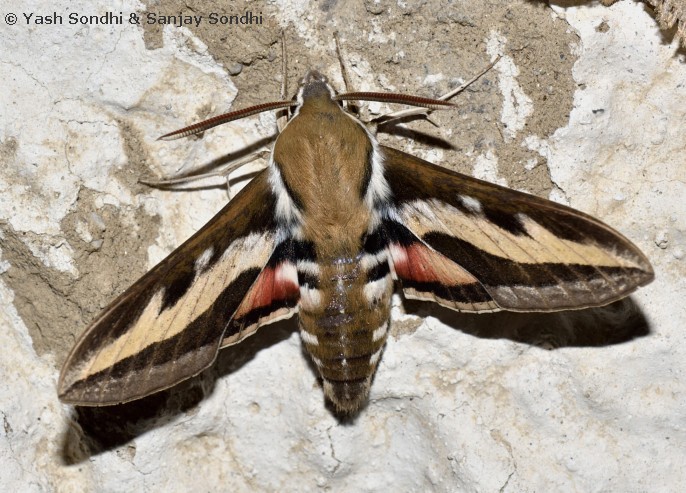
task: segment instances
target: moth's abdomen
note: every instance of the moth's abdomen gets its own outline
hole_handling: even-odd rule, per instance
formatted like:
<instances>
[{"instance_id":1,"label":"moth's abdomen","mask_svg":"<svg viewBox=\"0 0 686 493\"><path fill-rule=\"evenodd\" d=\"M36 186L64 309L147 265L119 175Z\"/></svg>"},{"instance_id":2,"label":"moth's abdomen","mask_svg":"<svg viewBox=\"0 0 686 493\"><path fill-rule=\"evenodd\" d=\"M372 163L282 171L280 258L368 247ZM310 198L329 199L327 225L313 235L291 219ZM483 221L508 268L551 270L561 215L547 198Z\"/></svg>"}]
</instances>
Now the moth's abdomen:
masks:
<instances>
[{"instance_id":1,"label":"moth's abdomen","mask_svg":"<svg viewBox=\"0 0 686 493\"><path fill-rule=\"evenodd\" d=\"M299 268L300 291L300 326L302 338L322 378L325 393L339 411L350 412L356 411L367 398L369 388L385 343L389 326L390 302L393 286L387 256L358 255L354 258L344 257L309 265L307 269Z\"/></svg>"}]
</instances>

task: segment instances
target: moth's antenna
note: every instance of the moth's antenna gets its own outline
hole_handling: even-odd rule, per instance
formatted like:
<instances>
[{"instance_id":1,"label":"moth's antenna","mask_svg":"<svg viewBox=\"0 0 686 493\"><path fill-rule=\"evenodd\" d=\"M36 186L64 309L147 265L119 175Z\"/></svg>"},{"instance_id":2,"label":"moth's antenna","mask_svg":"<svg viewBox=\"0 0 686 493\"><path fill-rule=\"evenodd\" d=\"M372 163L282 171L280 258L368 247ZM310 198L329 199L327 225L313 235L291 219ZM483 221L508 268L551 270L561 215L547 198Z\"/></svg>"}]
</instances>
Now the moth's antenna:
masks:
<instances>
[{"instance_id":1,"label":"moth's antenna","mask_svg":"<svg viewBox=\"0 0 686 493\"><path fill-rule=\"evenodd\" d=\"M239 110L219 115L166 134L158 138L158 140L172 140L197 134L219 125L240 119L267 111L285 108L289 108L297 105L297 101L279 101L275 102L265 103Z\"/></svg>"}]
</instances>

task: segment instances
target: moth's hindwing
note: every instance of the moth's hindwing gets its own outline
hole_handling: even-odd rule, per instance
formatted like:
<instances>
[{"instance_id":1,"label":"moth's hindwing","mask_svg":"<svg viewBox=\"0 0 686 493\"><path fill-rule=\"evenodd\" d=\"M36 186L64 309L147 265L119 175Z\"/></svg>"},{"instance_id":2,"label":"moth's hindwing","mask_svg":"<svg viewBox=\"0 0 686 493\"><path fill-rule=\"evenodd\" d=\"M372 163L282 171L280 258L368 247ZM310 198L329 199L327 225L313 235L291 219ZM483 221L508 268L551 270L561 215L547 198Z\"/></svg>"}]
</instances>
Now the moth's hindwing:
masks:
<instances>
[{"instance_id":1,"label":"moth's hindwing","mask_svg":"<svg viewBox=\"0 0 686 493\"><path fill-rule=\"evenodd\" d=\"M238 342L264 323L291 315L294 311L296 290L274 281L274 265L270 267L270 258L275 250L276 228L274 217L275 200L270 188L266 172L261 172L235 198L199 231L115 300L84 332L65 362L59 381L59 394L62 401L83 405L105 405L129 401L169 387L200 372L213 362L220 346ZM223 340L227 331L232 331L229 340Z\"/></svg>"},{"instance_id":2,"label":"moth's hindwing","mask_svg":"<svg viewBox=\"0 0 686 493\"><path fill-rule=\"evenodd\" d=\"M394 149L383 147L385 174L392 192L393 203L384 225L395 274L402 284L405 295L411 298L431 300L454 309L477 312L504 309L514 311L552 311L604 305L622 298L654 278L651 264L638 248L616 231L593 217L553 202L456 173Z\"/></svg>"}]
</instances>

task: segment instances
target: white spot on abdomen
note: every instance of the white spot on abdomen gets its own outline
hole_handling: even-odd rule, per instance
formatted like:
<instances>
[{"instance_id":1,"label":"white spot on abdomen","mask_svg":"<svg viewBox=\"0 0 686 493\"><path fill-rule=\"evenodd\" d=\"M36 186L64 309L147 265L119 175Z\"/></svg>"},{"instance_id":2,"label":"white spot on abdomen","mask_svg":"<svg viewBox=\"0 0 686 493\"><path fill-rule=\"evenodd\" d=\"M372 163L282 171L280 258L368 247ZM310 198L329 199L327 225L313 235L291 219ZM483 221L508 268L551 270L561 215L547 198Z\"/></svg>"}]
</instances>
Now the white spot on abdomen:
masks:
<instances>
[{"instance_id":1,"label":"white spot on abdomen","mask_svg":"<svg viewBox=\"0 0 686 493\"><path fill-rule=\"evenodd\" d=\"M321 302L321 293L318 289L310 288L304 286L300 286L300 306L306 311L314 311L320 306Z\"/></svg>"},{"instance_id":2,"label":"white spot on abdomen","mask_svg":"<svg viewBox=\"0 0 686 493\"><path fill-rule=\"evenodd\" d=\"M383 296L387 290L390 282L390 273L380 279L366 283L363 289L366 298L370 305L375 303L379 301Z\"/></svg>"},{"instance_id":3,"label":"white spot on abdomen","mask_svg":"<svg viewBox=\"0 0 686 493\"><path fill-rule=\"evenodd\" d=\"M378 349L375 353L371 355L369 362L370 366L375 366L378 362L380 358L382 350L382 348Z\"/></svg>"},{"instance_id":4,"label":"white spot on abdomen","mask_svg":"<svg viewBox=\"0 0 686 493\"><path fill-rule=\"evenodd\" d=\"M320 266L315 262L304 260L299 260L297 263L297 269L301 272L309 274L318 277L320 274Z\"/></svg>"},{"instance_id":5,"label":"white spot on abdomen","mask_svg":"<svg viewBox=\"0 0 686 493\"><path fill-rule=\"evenodd\" d=\"M363 255L360 261L360 265L363 270L368 271L380 264L388 260L388 253L385 249L375 254L367 254Z\"/></svg>"},{"instance_id":6,"label":"white spot on abdomen","mask_svg":"<svg viewBox=\"0 0 686 493\"><path fill-rule=\"evenodd\" d=\"M375 342L385 337L386 334L388 329L389 323L390 322L386 321L379 328L375 329L372 335L372 339L374 343Z\"/></svg>"},{"instance_id":7,"label":"white spot on abdomen","mask_svg":"<svg viewBox=\"0 0 686 493\"><path fill-rule=\"evenodd\" d=\"M318 339L316 335L312 334L301 328L300 334L303 341L307 344L315 346L319 345ZM321 361L320 361L315 358L313 358L318 367L319 366L321 365Z\"/></svg>"}]
</instances>

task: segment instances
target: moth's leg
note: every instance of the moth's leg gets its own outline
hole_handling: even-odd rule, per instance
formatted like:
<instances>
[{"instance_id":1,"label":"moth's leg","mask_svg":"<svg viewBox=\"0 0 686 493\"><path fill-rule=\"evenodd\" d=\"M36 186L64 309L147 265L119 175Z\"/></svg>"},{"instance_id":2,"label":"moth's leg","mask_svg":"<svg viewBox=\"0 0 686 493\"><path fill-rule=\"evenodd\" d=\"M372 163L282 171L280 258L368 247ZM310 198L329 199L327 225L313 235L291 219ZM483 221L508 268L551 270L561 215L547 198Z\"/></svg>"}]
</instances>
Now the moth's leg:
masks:
<instances>
[{"instance_id":1,"label":"moth's leg","mask_svg":"<svg viewBox=\"0 0 686 493\"><path fill-rule=\"evenodd\" d=\"M282 60L282 76L281 99L283 102L288 96L288 85L287 62L287 53L285 35L284 29L281 32ZM286 108L276 113L277 125L278 132L281 133L283 129L286 125L289 118L290 109Z\"/></svg>"},{"instance_id":2,"label":"moth's leg","mask_svg":"<svg viewBox=\"0 0 686 493\"><path fill-rule=\"evenodd\" d=\"M225 164L216 170L212 172L200 174L175 177L165 178L158 180L154 180L140 179L139 182L149 186L161 188L184 184L212 177L221 176L225 178L227 185L227 193L231 199L230 184L230 173L247 164L259 159L266 159L271 152L265 149L250 154L238 159ZM266 168L267 164L260 165L260 169Z\"/></svg>"},{"instance_id":3,"label":"moth's leg","mask_svg":"<svg viewBox=\"0 0 686 493\"><path fill-rule=\"evenodd\" d=\"M392 121L419 115L423 115L432 123L433 123L428 116L430 111L432 110L424 108L408 108L410 109L401 110L389 113L376 118L373 120L379 125L386 125ZM465 89L480 78L486 73L491 70L496 63L500 60L499 54L496 58L476 75L469 80L458 87L439 97L438 99L446 101L450 99Z\"/></svg>"},{"instance_id":4,"label":"moth's leg","mask_svg":"<svg viewBox=\"0 0 686 493\"><path fill-rule=\"evenodd\" d=\"M224 174L228 201L232 199L230 172L235 170L244 165L260 159L263 161L257 166L257 170L260 171L268 167L268 159L271 154L271 150L263 149L230 163L232 165L230 169L227 168ZM239 177L239 179L245 179L245 177Z\"/></svg>"},{"instance_id":5,"label":"moth's leg","mask_svg":"<svg viewBox=\"0 0 686 493\"><path fill-rule=\"evenodd\" d=\"M345 92L354 92L354 90L349 76L349 72L342 52L340 41L337 30L334 35L337 56L341 67L341 72L344 82L345 88ZM360 108L354 101L345 101L346 108L353 114L359 117L360 112Z\"/></svg>"}]
</instances>

